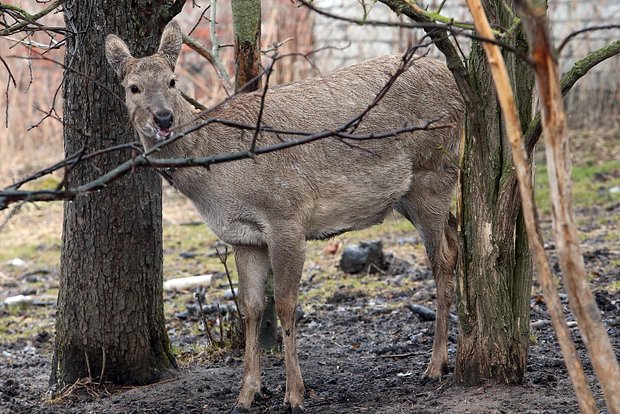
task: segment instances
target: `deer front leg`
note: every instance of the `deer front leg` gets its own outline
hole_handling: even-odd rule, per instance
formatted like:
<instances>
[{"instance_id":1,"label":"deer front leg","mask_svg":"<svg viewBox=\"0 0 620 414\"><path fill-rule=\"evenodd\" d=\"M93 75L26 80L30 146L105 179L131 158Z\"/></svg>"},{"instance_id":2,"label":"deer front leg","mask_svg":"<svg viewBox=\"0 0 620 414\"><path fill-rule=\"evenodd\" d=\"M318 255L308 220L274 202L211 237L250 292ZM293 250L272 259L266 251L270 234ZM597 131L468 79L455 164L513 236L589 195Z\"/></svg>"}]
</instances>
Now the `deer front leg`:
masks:
<instances>
[{"instance_id":1,"label":"deer front leg","mask_svg":"<svg viewBox=\"0 0 620 414\"><path fill-rule=\"evenodd\" d=\"M247 413L254 399L256 394L260 392L261 383L259 337L259 332L263 311L265 307L265 298L264 293L265 283L269 270L269 260L267 248L236 246L234 250L239 279L239 299L245 321L245 345L243 382L237 402L230 414Z\"/></svg>"},{"instance_id":2,"label":"deer front leg","mask_svg":"<svg viewBox=\"0 0 620 414\"><path fill-rule=\"evenodd\" d=\"M281 238L282 233L278 233L280 237L270 244L270 255L274 276L274 284L276 311L280 320L282 329L285 355L286 381L286 389L284 404L290 406L290 413L295 414L303 412L304 386L297 355L295 315L295 310L297 303L299 287L305 256L305 238Z\"/></svg>"}]
</instances>

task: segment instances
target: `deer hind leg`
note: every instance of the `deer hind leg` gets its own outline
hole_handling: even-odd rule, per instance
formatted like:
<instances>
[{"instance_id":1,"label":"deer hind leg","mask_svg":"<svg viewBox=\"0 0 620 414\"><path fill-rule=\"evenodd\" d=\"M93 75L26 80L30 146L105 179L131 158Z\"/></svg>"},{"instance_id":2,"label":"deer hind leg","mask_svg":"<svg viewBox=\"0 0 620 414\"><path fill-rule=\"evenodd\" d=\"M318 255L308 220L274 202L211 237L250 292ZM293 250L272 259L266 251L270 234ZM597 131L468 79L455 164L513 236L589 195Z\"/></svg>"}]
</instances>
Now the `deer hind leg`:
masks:
<instances>
[{"instance_id":1,"label":"deer hind leg","mask_svg":"<svg viewBox=\"0 0 620 414\"><path fill-rule=\"evenodd\" d=\"M425 192L421 192L416 196L409 195L397 205L397 210L407 218L415 226L423 240L431 266L433 275L437 288L437 312L431 360L422 377L429 380L440 380L448 367L447 346L449 315L451 305L453 301L453 272L457 261L458 251L456 224L456 220L449 210L450 196L440 197L421 197Z\"/></svg>"},{"instance_id":2,"label":"deer hind leg","mask_svg":"<svg viewBox=\"0 0 620 414\"><path fill-rule=\"evenodd\" d=\"M305 256L305 238L286 236L286 231L278 233L277 240L273 240L270 244L270 255L274 276L274 287L276 311L281 324L284 345L286 377L286 389L284 404L290 406L291 413L303 413L304 386L297 355L295 316L295 310L297 303L299 287Z\"/></svg>"},{"instance_id":3,"label":"deer hind leg","mask_svg":"<svg viewBox=\"0 0 620 414\"><path fill-rule=\"evenodd\" d=\"M265 283L269 270L269 260L267 248L235 246L235 257L239 278L239 299L245 321L245 345L243 382L237 402L231 413L240 413L247 412L254 400L256 394L260 393L261 381L260 363L259 332L261 319L265 305Z\"/></svg>"}]
</instances>

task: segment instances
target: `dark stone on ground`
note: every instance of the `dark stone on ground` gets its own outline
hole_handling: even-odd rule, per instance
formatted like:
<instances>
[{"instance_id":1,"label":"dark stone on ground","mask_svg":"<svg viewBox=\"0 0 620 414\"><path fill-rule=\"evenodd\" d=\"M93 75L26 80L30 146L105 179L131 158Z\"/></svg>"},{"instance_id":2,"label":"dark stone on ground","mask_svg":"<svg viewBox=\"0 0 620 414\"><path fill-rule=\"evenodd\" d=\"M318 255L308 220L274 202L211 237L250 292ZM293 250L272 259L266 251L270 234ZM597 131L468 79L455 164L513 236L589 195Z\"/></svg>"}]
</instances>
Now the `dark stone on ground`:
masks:
<instances>
[{"instance_id":1,"label":"dark stone on ground","mask_svg":"<svg viewBox=\"0 0 620 414\"><path fill-rule=\"evenodd\" d=\"M339 266L343 272L351 274L361 273L366 271L373 272L386 269L386 263L384 259L383 249L381 241L372 241L370 242L362 242L357 245L353 245L345 247L342 254Z\"/></svg>"}]
</instances>

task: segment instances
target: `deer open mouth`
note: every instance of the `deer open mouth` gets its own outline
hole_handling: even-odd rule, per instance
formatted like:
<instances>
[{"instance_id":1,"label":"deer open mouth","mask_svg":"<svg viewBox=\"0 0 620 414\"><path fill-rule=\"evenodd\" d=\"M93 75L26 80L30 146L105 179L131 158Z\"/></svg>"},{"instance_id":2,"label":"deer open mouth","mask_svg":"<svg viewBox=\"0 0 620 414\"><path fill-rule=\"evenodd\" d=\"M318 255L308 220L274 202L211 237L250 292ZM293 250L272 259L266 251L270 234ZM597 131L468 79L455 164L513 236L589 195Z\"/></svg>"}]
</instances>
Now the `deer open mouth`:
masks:
<instances>
[{"instance_id":1,"label":"deer open mouth","mask_svg":"<svg viewBox=\"0 0 620 414\"><path fill-rule=\"evenodd\" d=\"M165 139L169 137L172 133L172 130L168 128L158 128L157 130L157 134L159 138Z\"/></svg>"}]
</instances>

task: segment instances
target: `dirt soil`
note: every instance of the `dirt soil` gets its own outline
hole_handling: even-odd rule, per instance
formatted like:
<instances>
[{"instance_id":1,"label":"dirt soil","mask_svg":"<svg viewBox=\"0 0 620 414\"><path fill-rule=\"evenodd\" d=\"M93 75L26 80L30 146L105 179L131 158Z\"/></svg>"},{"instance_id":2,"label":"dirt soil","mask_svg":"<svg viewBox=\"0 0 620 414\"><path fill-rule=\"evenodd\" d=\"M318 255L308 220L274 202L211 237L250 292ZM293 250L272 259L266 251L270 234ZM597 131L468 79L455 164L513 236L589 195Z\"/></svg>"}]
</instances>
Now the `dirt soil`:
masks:
<instances>
[{"instance_id":1,"label":"dirt soil","mask_svg":"<svg viewBox=\"0 0 620 414\"><path fill-rule=\"evenodd\" d=\"M312 413L577 413L578 408L539 288L535 283L531 304L531 344L526 376L522 385L512 386L488 383L476 388L464 388L453 384L451 372L439 383L425 384L420 378L430 356L434 322L421 320L407 305L416 303L434 308L435 290L425 260L412 260L410 249L420 258L419 238L398 233L381 235L385 248L401 259L383 275L343 276L335 270L336 255L324 262L314 258L307 263L302 283L303 315L299 321L299 355L307 392L306 411ZM27 335L0 336L0 413L22 414L93 413L119 414L148 413L225 413L234 405L242 374L242 353L236 349L210 354L205 351L206 337L204 332L195 328L198 318L182 320L182 306L167 310L167 323L174 348L184 350L179 359L180 367L170 379L149 386L116 388L108 385L97 387L87 384L76 384L71 395L51 401L46 397L53 340L53 307L48 307L48 322ZM615 349L620 355L620 248L618 244L620 201L599 206L591 205L578 211L587 271ZM277 413L283 398L285 381L282 355L276 354L263 357L264 396L253 408L253 413ZM571 328L600 408L604 405L575 322ZM454 366L458 324L453 320L450 327L449 352L451 371ZM6 274L0 273L0 293L19 290ZM18 311L19 322L5 334L14 332L33 322L26 311ZM39 283L53 283L58 274L22 274L19 278L38 278ZM325 297L311 292L330 280L337 287ZM553 243L547 243L554 271L560 275ZM574 321L564 295L563 300L569 321ZM2 317L15 316L15 311L0 310ZM549 235L549 220L541 223ZM325 244L315 247L321 256ZM186 294L186 301L191 303L191 294ZM166 297L168 304L176 298ZM322 268L323 276L315 275ZM620 166L611 176L620 172Z\"/></svg>"},{"instance_id":2,"label":"dirt soil","mask_svg":"<svg viewBox=\"0 0 620 414\"><path fill-rule=\"evenodd\" d=\"M323 304L317 304L299 322L299 353L307 391L306 409L311 413L571 413L578 412L571 386L551 326L545 322L549 317L538 295L532 298L532 321L543 321L540 328L531 330L533 338L525 381L521 386L486 384L478 388L463 388L453 384L449 374L442 383L424 384L420 379L430 354L434 322L420 321L406 305L395 308L388 306L390 301L410 298L369 297L360 291L342 290ZM44 330L29 340L2 344L3 351L13 357L0 359L0 413L203 413L223 413L234 404L242 373L242 354L236 350L222 353L219 357L183 365L172 379L154 385L122 389L95 390L88 386L55 404L46 400L46 387L50 369L51 334ZM588 272L598 275L591 280L595 288L620 279L620 250L589 241L584 247ZM265 357L263 382L265 387L265 398L258 402L253 413L277 413L284 393L284 373L281 355ZM620 350L620 293L597 288L597 298L616 349ZM426 269L412 269L404 274L387 276L388 283L407 283L409 279L427 279L431 276ZM452 322L449 351L453 366L456 346L457 325ZM423 303L432 298L435 289L429 287L416 295L416 301ZM205 344L204 333L192 338L172 337L173 342L193 341ZM585 349L576 327L572 327L581 354ZM586 371L594 384L590 365L586 361ZM620 214L619 205L612 213ZM600 403L601 396L597 386L597 397Z\"/></svg>"}]
</instances>

